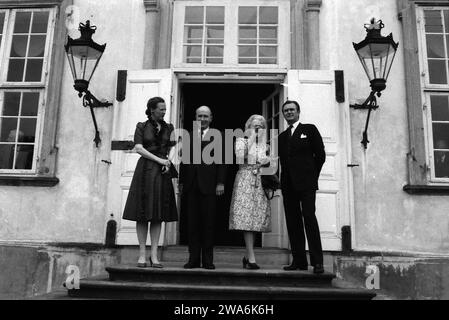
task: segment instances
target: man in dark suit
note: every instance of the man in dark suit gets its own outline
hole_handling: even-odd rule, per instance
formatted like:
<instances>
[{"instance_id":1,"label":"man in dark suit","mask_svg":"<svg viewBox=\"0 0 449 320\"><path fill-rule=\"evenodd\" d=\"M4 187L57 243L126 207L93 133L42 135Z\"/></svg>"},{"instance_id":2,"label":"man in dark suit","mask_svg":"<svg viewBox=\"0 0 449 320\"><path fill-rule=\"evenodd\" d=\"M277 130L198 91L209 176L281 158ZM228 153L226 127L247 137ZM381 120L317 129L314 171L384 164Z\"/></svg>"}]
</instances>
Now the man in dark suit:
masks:
<instances>
[{"instance_id":1,"label":"man in dark suit","mask_svg":"<svg viewBox=\"0 0 449 320\"><path fill-rule=\"evenodd\" d=\"M304 227L309 247L310 263L314 268L313 273L323 273L323 255L319 228L315 212L316 191L318 190L318 179L326 157L322 138L317 128L311 124L303 124L299 122L300 106L296 101L286 101L282 107L284 117L289 125L288 129L279 135L279 154L281 165L281 185L287 226L293 259L289 266L285 266L283 270L308 270L308 265L305 248L305 240Z\"/></svg>"},{"instance_id":2,"label":"man in dark suit","mask_svg":"<svg viewBox=\"0 0 449 320\"><path fill-rule=\"evenodd\" d=\"M200 122L200 130L193 130L190 134L190 150L189 163L181 163L180 169L179 190L185 193L185 198L187 202L188 235L189 253L189 260L183 267L187 269L200 267L202 261L202 267L206 269L215 269L213 262L214 230L216 210L216 197L224 194L225 166L222 161L219 163L208 161L205 162L202 156L204 148L213 142L215 135L218 131L210 130L209 126L212 121L212 114L210 109L206 106L202 106L196 110L196 121ZM195 157L200 160L199 163L195 163ZM195 142L199 143L198 148L195 148ZM219 148L222 144L220 141Z\"/></svg>"}]
</instances>

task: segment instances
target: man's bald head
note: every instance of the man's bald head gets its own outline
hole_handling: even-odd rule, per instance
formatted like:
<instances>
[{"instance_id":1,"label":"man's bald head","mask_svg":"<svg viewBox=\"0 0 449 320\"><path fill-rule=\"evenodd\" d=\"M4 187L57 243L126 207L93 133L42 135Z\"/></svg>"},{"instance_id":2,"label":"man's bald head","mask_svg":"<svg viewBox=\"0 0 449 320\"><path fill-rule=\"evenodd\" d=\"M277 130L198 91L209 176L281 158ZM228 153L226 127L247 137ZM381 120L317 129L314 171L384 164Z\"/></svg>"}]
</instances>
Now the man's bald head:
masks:
<instances>
[{"instance_id":1,"label":"man's bald head","mask_svg":"<svg viewBox=\"0 0 449 320\"><path fill-rule=\"evenodd\" d=\"M204 129L208 128L209 127L211 122L212 122L212 113L210 108L206 106L200 106L196 111L196 121L200 121L201 123L201 128Z\"/></svg>"},{"instance_id":2,"label":"man's bald head","mask_svg":"<svg viewBox=\"0 0 449 320\"><path fill-rule=\"evenodd\" d=\"M211 109L207 106L200 106L198 109L197 107L196 114L198 114L198 112L208 112L211 116L212 114Z\"/></svg>"}]
</instances>

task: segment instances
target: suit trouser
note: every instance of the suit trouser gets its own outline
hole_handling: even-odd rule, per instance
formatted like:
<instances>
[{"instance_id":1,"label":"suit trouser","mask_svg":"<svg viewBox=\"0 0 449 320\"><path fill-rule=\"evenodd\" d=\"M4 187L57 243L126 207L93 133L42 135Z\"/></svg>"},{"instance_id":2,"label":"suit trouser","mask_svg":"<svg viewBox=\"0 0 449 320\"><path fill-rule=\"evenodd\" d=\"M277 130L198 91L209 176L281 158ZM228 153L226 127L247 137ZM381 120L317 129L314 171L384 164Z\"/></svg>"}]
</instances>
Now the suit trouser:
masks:
<instances>
[{"instance_id":1,"label":"suit trouser","mask_svg":"<svg viewBox=\"0 0 449 320\"><path fill-rule=\"evenodd\" d=\"M214 232L216 209L216 195L214 189L214 194L202 194L197 184L196 180L187 192L188 222L189 261L196 264L202 261L203 265L212 264L213 260Z\"/></svg>"},{"instance_id":2,"label":"suit trouser","mask_svg":"<svg viewBox=\"0 0 449 320\"><path fill-rule=\"evenodd\" d=\"M304 228L306 233L310 257L310 263L313 267L317 264L323 264L323 257L320 233L318 222L315 214L316 190L296 191L289 180L286 187L283 190L283 199L287 226L292 253L294 262L301 266L308 266L305 248L305 239Z\"/></svg>"}]
</instances>

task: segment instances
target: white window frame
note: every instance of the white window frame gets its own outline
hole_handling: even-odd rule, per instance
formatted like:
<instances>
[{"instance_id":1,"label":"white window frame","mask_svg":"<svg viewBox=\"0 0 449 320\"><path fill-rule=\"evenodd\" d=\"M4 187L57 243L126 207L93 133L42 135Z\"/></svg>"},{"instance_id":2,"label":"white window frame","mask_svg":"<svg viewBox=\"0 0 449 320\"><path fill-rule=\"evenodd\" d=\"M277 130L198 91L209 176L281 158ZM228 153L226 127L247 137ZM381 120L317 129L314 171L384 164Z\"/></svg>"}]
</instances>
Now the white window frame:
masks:
<instances>
[{"instance_id":1,"label":"white window frame","mask_svg":"<svg viewBox=\"0 0 449 320\"><path fill-rule=\"evenodd\" d=\"M425 21L424 10L449 10L449 6L417 6L417 19L418 41L421 79L421 91L423 104L424 134L428 182L435 185L449 184L449 178L437 178L435 175L434 154L433 133L430 95L444 95L449 97L449 71L446 71L448 84L447 85L435 84L430 84L428 64L427 47L425 29ZM446 53L449 59L449 52ZM448 50L446 45L445 50Z\"/></svg>"},{"instance_id":2,"label":"white window frame","mask_svg":"<svg viewBox=\"0 0 449 320\"><path fill-rule=\"evenodd\" d=\"M37 165L42 149L42 141L43 125L45 110L45 106L48 92L49 68L51 66L52 44L55 28L56 8L20 8L16 9L6 9L0 11L6 11L4 31L1 45L0 56L0 105L3 105L4 91L31 92L40 92L39 102L36 125L36 133L34 145L32 169L0 169L0 174L8 174L16 176L23 175L25 176L37 174ZM42 68L42 76L41 81L31 82L6 82L9 63L9 54L11 49L14 24L17 12L28 12L26 11L40 12L45 11L49 11L49 22L47 26L46 42Z\"/></svg>"},{"instance_id":3,"label":"white window frame","mask_svg":"<svg viewBox=\"0 0 449 320\"><path fill-rule=\"evenodd\" d=\"M172 68L188 68L197 69L203 67L211 67L216 69L235 68L266 69L290 69L290 0L244 0L240 1L230 0L175 0L174 5L172 44ZM223 64L189 63L183 63L183 56L184 34L185 9L188 6L225 6L225 33ZM278 59L277 64L238 64L238 6L278 6Z\"/></svg>"}]
</instances>

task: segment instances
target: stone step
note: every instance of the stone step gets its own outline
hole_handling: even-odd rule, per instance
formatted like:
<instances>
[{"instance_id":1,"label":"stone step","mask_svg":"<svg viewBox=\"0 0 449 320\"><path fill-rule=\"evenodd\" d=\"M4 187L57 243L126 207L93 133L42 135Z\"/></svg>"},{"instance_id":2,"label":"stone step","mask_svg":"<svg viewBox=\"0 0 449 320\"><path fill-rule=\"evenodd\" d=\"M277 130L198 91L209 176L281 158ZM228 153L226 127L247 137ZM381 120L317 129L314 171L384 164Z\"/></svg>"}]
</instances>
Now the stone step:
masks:
<instances>
[{"instance_id":1,"label":"stone step","mask_svg":"<svg viewBox=\"0 0 449 320\"><path fill-rule=\"evenodd\" d=\"M280 268L284 265L288 265L291 261L290 250L274 248L256 248L255 252L257 263L261 265L271 266L273 268ZM217 264L224 263L228 264L241 265L243 256L245 256L246 252L245 248L239 247L214 247L214 263ZM160 260L164 262L178 262L181 267L188 259L188 250L187 246L176 245L163 247L160 251ZM121 251L121 264L135 264L139 253L138 246L124 246ZM324 266L325 270L332 273L334 266L333 267L334 261L332 254L324 252Z\"/></svg>"},{"instance_id":2,"label":"stone step","mask_svg":"<svg viewBox=\"0 0 449 320\"><path fill-rule=\"evenodd\" d=\"M257 270L249 270L237 267L227 264L216 264L216 270L196 269L184 269L178 266L172 266L169 264L164 264L164 269L150 268L139 268L133 265L122 265L107 267L106 270L109 274L110 281L123 281L146 282L156 284L192 284L212 286L235 286L286 287L330 287L335 275L327 272L319 275L313 274L311 267L308 271L286 271L279 269L274 269L267 267L261 265L261 269Z\"/></svg>"},{"instance_id":3,"label":"stone step","mask_svg":"<svg viewBox=\"0 0 449 320\"><path fill-rule=\"evenodd\" d=\"M69 290L69 297L85 298L130 299L169 300L289 300L308 299L319 300L323 299L330 300L370 300L376 295L370 291L362 289L344 289L338 288L288 287L258 286L212 285L192 284L169 284L165 283L161 284L157 283L118 281L110 281L107 279L80 280L80 289L76 290Z\"/></svg>"}]
</instances>

